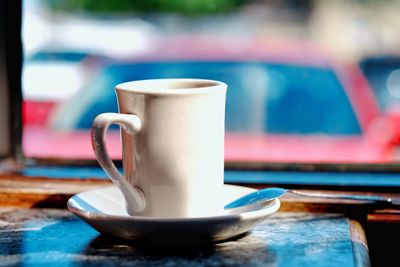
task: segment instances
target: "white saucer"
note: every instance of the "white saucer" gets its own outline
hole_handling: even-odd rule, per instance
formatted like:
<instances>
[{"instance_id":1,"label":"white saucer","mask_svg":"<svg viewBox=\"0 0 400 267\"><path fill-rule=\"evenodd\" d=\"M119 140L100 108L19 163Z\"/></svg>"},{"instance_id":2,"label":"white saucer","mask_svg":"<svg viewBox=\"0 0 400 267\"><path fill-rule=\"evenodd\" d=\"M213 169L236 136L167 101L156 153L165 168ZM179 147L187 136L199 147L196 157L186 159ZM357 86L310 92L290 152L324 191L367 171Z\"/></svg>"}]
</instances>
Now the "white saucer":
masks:
<instances>
[{"instance_id":1,"label":"white saucer","mask_svg":"<svg viewBox=\"0 0 400 267\"><path fill-rule=\"evenodd\" d=\"M68 202L68 206L69 210L101 233L126 239L140 239L147 236L167 236L173 239L183 237L189 237L193 235L201 236L208 239L213 242L219 242L230 239L248 232L256 225L261 222L268 216L276 212L280 206L280 201L277 199L255 210L240 212L230 213L224 210L222 204L220 210L217 214L213 213L208 216L180 218L161 218L137 216L129 216L125 209L125 202L121 193L115 186L111 186L80 193L70 198ZM228 203L239 197L256 190L250 188L230 185L224 185L218 203ZM215 205L214 201L206 197L204 205Z\"/></svg>"}]
</instances>

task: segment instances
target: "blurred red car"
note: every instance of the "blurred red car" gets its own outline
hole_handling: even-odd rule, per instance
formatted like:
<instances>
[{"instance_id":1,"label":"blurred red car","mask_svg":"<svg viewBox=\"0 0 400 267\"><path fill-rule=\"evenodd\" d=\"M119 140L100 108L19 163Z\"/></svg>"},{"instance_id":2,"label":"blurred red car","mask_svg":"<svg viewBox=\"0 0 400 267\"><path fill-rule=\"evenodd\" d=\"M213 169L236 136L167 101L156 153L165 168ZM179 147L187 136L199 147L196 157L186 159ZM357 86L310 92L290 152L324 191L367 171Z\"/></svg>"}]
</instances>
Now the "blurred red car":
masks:
<instances>
[{"instance_id":1,"label":"blurred red car","mask_svg":"<svg viewBox=\"0 0 400 267\"><path fill-rule=\"evenodd\" d=\"M392 161L399 131L395 131L396 124L390 117L386 117L381 114L373 94L365 78L356 65L341 62L331 57L314 44L300 41L291 41L273 42L269 40L236 40L197 38L189 38L185 37L162 41L159 47L139 57L116 61L110 61L100 74L68 102L60 105L54 113L45 115L45 119L51 127L47 128L35 126L25 119L24 147L26 155L35 157L94 158L90 143L89 130L93 117L102 112L117 112L116 103L113 88L118 83L130 80L177 77L191 77L221 80L228 84L228 90L226 110L226 161L241 162L300 162L315 163L330 162L361 163L372 162L377 163ZM115 158L121 158L118 131L109 131L109 153Z\"/></svg>"}]
</instances>

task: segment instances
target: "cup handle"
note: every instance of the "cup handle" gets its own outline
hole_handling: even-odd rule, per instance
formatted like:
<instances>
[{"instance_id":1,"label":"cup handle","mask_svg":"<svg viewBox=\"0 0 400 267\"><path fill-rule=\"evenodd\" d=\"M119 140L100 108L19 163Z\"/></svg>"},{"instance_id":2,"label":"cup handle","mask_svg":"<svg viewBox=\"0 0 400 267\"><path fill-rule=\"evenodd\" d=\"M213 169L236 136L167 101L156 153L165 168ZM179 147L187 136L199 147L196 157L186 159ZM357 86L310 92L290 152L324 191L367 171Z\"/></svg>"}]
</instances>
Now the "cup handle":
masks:
<instances>
[{"instance_id":1,"label":"cup handle","mask_svg":"<svg viewBox=\"0 0 400 267\"><path fill-rule=\"evenodd\" d=\"M141 128L141 121L138 116L131 114L109 113L103 113L98 115L93 122L91 133L92 146L99 163L111 180L121 191L135 212L142 212L145 207L145 200L143 192L139 188L135 187L129 183L127 181L120 173L110 158L106 148L105 141L106 133L110 125L115 124L119 125L123 130L132 135L137 133ZM125 196L129 196L129 199Z\"/></svg>"}]
</instances>

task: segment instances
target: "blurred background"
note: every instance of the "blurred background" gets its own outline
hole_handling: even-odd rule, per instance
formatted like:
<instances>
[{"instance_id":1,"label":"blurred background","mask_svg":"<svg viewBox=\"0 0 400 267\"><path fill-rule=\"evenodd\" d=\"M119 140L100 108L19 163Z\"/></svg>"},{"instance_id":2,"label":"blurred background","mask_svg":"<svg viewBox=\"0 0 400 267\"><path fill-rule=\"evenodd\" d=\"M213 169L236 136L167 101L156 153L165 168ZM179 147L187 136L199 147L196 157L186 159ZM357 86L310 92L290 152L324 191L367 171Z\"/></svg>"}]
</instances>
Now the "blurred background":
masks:
<instances>
[{"instance_id":1,"label":"blurred background","mask_svg":"<svg viewBox=\"0 0 400 267\"><path fill-rule=\"evenodd\" d=\"M265 0L158 0L138 1L130 0L30 0L24 1L23 24L24 66L23 70L24 118L23 148L27 156L41 158L90 159L94 158L90 142L90 127L94 117L101 112L118 112L113 86L124 81L155 78L182 77L214 79L226 82L229 87L227 96L225 158L228 162L345 163L394 163L400 159L400 60L400 0L336 0L332 1L314 0L283 1ZM119 132L116 127L107 135L110 154L116 159L121 158Z\"/></svg>"}]
</instances>

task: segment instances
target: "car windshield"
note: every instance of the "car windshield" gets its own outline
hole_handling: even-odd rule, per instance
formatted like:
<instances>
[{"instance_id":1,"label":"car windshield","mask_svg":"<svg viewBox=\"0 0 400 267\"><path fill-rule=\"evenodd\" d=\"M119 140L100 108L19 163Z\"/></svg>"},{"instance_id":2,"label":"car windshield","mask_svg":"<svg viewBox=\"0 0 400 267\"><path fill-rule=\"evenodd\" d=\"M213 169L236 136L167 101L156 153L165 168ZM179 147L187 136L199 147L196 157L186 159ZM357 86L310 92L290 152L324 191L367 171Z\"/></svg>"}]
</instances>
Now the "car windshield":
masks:
<instances>
[{"instance_id":1,"label":"car windshield","mask_svg":"<svg viewBox=\"0 0 400 267\"><path fill-rule=\"evenodd\" d=\"M259 62L193 62L168 62L121 64L115 64L105 69L89 87L85 89L86 94L92 97L92 101L83 103L82 109L77 110L75 106L79 105L83 96L79 95L70 102L53 122L55 127L90 128L96 115L103 112L118 112L117 103L111 88L115 85L126 81L147 79L196 77L223 81L229 85L226 104L226 130L236 132L283 134L317 134L340 135L361 135L361 129L343 87L331 69L307 66L274 64ZM73 123L73 125L63 125L67 122Z\"/></svg>"}]
</instances>

